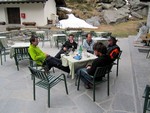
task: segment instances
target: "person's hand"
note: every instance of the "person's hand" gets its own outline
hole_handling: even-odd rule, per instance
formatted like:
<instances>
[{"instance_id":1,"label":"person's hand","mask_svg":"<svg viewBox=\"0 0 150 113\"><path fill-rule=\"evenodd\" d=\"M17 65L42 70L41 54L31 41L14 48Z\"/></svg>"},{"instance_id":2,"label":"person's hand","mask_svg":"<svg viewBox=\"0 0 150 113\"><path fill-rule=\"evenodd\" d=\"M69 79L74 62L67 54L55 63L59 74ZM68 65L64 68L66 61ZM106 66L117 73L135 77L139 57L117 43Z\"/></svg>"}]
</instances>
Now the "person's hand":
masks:
<instances>
[{"instance_id":1,"label":"person's hand","mask_svg":"<svg viewBox=\"0 0 150 113\"><path fill-rule=\"evenodd\" d=\"M85 67L88 69L89 69L92 67L90 66Z\"/></svg>"},{"instance_id":2,"label":"person's hand","mask_svg":"<svg viewBox=\"0 0 150 113\"><path fill-rule=\"evenodd\" d=\"M67 48L65 47L62 49L65 51L67 51Z\"/></svg>"},{"instance_id":3,"label":"person's hand","mask_svg":"<svg viewBox=\"0 0 150 113\"><path fill-rule=\"evenodd\" d=\"M45 54L47 58L48 56L50 55L46 53Z\"/></svg>"}]
</instances>

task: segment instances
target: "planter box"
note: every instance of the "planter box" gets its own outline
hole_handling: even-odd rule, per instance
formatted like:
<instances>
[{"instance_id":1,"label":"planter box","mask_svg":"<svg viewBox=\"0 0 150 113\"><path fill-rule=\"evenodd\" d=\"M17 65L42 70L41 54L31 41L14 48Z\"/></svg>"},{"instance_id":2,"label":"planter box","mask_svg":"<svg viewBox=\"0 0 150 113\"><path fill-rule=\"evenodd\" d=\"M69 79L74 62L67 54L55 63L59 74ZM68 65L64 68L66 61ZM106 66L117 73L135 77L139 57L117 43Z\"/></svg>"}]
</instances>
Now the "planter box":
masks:
<instances>
[{"instance_id":1,"label":"planter box","mask_svg":"<svg viewBox=\"0 0 150 113\"><path fill-rule=\"evenodd\" d=\"M36 24L36 22L23 22L22 24L26 26L35 26Z\"/></svg>"}]
</instances>

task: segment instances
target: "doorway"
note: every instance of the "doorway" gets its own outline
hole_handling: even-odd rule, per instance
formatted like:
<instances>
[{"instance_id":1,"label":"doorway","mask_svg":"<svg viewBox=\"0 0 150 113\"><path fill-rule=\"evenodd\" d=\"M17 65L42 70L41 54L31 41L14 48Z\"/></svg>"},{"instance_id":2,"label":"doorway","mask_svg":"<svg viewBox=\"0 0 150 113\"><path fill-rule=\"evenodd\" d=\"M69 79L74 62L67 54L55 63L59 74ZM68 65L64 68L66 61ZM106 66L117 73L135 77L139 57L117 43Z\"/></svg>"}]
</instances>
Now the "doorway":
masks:
<instances>
[{"instance_id":1,"label":"doorway","mask_svg":"<svg viewBox=\"0 0 150 113\"><path fill-rule=\"evenodd\" d=\"M8 23L11 24L20 24L21 23L20 20L20 8L12 7L14 8L7 8L8 19Z\"/></svg>"}]
</instances>

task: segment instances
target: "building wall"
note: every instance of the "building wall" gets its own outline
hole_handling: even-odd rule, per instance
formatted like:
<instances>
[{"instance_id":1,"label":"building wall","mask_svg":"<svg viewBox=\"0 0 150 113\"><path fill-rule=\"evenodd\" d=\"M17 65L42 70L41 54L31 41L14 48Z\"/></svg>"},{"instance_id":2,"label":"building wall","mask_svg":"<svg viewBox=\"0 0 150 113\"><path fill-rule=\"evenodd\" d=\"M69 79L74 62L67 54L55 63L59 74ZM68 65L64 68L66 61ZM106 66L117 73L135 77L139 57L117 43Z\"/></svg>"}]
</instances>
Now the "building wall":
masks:
<instances>
[{"instance_id":1,"label":"building wall","mask_svg":"<svg viewBox=\"0 0 150 113\"><path fill-rule=\"evenodd\" d=\"M21 18L21 22L36 22L36 25L45 25L46 23L46 21L44 21L44 15L43 4L41 3L33 3L35 4L31 3L29 4L22 4L20 9L20 13L25 13L26 17L25 19Z\"/></svg>"},{"instance_id":2,"label":"building wall","mask_svg":"<svg viewBox=\"0 0 150 113\"><path fill-rule=\"evenodd\" d=\"M0 21L4 21L7 22L6 19L5 10L0 4L0 13L1 17L0 15Z\"/></svg>"},{"instance_id":3,"label":"building wall","mask_svg":"<svg viewBox=\"0 0 150 113\"><path fill-rule=\"evenodd\" d=\"M147 19L147 25L150 29L150 2L149 4L149 9Z\"/></svg>"},{"instance_id":4,"label":"building wall","mask_svg":"<svg viewBox=\"0 0 150 113\"><path fill-rule=\"evenodd\" d=\"M39 26L46 25L47 23L47 16L50 20L51 18L51 14L56 14L56 5L54 0L48 0L45 5L42 3L32 3L16 4L0 4L0 21L6 21L4 22L8 23L7 12L6 8L7 9L9 7L19 7L20 9L20 13L25 13L26 18L25 19L21 18L20 17L21 21L21 25L23 21L24 22L36 22L36 25Z\"/></svg>"},{"instance_id":5,"label":"building wall","mask_svg":"<svg viewBox=\"0 0 150 113\"><path fill-rule=\"evenodd\" d=\"M57 10L56 9L56 5L55 0L48 0L45 5L44 10L44 15L46 22L48 17L49 20L55 20L53 17L53 15L56 15Z\"/></svg>"}]
</instances>

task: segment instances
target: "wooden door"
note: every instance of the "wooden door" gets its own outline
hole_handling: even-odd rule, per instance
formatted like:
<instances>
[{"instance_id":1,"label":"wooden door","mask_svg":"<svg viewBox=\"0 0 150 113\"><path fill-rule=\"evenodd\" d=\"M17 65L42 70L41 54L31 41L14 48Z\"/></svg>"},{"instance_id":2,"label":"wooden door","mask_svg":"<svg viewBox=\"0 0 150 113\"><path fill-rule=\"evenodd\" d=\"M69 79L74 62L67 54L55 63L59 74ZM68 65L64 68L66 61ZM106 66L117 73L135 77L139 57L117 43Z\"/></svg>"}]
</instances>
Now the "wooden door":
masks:
<instances>
[{"instance_id":1,"label":"wooden door","mask_svg":"<svg viewBox=\"0 0 150 113\"><path fill-rule=\"evenodd\" d=\"M7 8L8 19L8 23L11 24L20 24L20 9L18 8Z\"/></svg>"}]
</instances>

